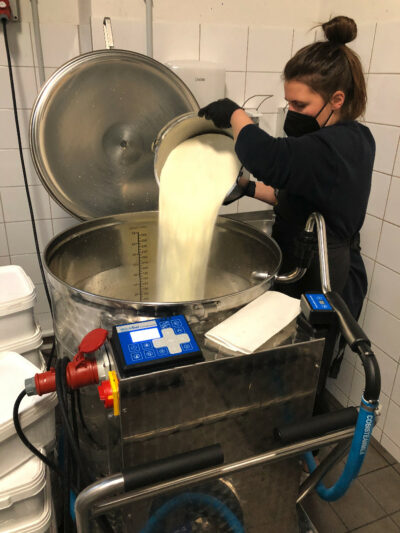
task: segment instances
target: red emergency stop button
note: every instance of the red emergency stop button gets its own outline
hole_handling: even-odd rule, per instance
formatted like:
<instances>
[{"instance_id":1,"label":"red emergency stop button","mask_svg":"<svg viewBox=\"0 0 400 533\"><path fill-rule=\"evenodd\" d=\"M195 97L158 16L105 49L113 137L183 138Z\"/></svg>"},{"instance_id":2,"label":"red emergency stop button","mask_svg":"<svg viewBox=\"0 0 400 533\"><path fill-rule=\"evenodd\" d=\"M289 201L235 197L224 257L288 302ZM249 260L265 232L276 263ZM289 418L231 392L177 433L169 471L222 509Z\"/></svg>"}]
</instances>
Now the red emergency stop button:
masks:
<instances>
[{"instance_id":1,"label":"red emergency stop button","mask_svg":"<svg viewBox=\"0 0 400 533\"><path fill-rule=\"evenodd\" d=\"M105 408L113 408L114 412L114 416L119 416L120 412L119 395L119 384L117 376L115 371L108 371L109 379L102 382L98 387L99 396L101 401L103 401Z\"/></svg>"},{"instance_id":2,"label":"red emergency stop button","mask_svg":"<svg viewBox=\"0 0 400 533\"><path fill-rule=\"evenodd\" d=\"M105 408L112 408L114 403L113 394L111 384L109 380L104 380L106 381L102 381L98 388L100 400L104 403Z\"/></svg>"}]
</instances>

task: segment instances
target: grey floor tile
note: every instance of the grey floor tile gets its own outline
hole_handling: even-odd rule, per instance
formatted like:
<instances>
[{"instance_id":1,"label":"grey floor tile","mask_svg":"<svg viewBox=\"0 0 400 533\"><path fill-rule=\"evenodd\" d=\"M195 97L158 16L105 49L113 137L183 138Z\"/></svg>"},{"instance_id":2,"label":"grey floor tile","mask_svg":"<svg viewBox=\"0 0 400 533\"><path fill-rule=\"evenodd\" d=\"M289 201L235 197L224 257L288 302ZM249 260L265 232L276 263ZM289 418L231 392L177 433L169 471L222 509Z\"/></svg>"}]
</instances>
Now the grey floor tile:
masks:
<instances>
[{"instance_id":1,"label":"grey floor tile","mask_svg":"<svg viewBox=\"0 0 400 533\"><path fill-rule=\"evenodd\" d=\"M382 507L386 513L390 514L400 510L400 475L393 467L389 466L388 467L375 471L360 477L359 480L369 491Z\"/></svg>"},{"instance_id":2,"label":"grey floor tile","mask_svg":"<svg viewBox=\"0 0 400 533\"><path fill-rule=\"evenodd\" d=\"M353 529L354 533L398 533L399 529L395 523L388 517L385 518L358 529L354 530Z\"/></svg>"},{"instance_id":3,"label":"grey floor tile","mask_svg":"<svg viewBox=\"0 0 400 533\"><path fill-rule=\"evenodd\" d=\"M392 465L398 462L394 459L392 455L377 441L373 438L371 438L370 444L385 458L388 463Z\"/></svg>"},{"instance_id":4,"label":"grey floor tile","mask_svg":"<svg viewBox=\"0 0 400 533\"><path fill-rule=\"evenodd\" d=\"M378 450L373 446L369 446L364 460L363 465L360 471L359 476L363 475L378 469L383 468L389 465L389 464L382 454L378 452Z\"/></svg>"},{"instance_id":5,"label":"grey floor tile","mask_svg":"<svg viewBox=\"0 0 400 533\"><path fill-rule=\"evenodd\" d=\"M319 533L344 533L348 531L347 529L332 508L329 503L322 500L316 493L313 493L307 497L303 503L303 507L306 512L317 529Z\"/></svg>"},{"instance_id":6,"label":"grey floor tile","mask_svg":"<svg viewBox=\"0 0 400 533\"><path fill-rule=\"evenodd\" d=\"M359 480L355 480L345 495L339 500L331 504L332 507L347 527L351 530L373 522L384 517L386 513L384 510L361 483Z\"/></svg>"},{"instance_id":7,"label":"grey floor tile","mask_svg":"<svg viewBox=\"0 0 400 533\"><path fill-rule=\"evenodd\" d=\"M400 529L400 512L398 512L393 514L392 513L391 518L399 527Z\"/></svg>"}]
</instances>

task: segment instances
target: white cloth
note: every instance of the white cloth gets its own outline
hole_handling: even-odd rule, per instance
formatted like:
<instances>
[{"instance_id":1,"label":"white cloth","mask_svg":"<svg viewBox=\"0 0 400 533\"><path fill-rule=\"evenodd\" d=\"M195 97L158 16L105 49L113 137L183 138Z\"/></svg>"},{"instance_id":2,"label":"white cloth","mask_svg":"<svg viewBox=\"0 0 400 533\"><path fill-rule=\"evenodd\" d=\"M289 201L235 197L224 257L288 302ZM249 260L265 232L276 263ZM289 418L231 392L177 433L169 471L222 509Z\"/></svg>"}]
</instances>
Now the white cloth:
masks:
<instances>
[{"instance_id":1,"label":"white cloth","mask_svg":"<svg viewBox=\"0 0 400 533\"><path fill-rule=\"evenodd\" d=\"M288 296L279 292L272 291L268 291L210 330L204 335L209 339L226 347L231 350L247 354L252 353L269 339L290 323L300 312L300 300Z\"/></svg>"}]
</instances>

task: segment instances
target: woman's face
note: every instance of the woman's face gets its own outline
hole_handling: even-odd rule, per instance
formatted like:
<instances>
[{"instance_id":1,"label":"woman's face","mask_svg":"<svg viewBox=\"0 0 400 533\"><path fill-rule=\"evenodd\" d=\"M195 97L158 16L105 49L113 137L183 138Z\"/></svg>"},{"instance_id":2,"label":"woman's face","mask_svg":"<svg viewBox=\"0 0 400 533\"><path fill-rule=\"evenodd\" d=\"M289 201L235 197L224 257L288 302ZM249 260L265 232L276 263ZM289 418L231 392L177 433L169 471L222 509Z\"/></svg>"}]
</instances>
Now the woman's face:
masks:
<instances>
[{"instance_id":1,"label":"woman's face","mask_svg":"<svg viewBox=\"0 0 400 533\"><path fill-rule=\"evenodd\" d=\"M294 80L284 82L285 99L288 101L289 110L315 117L320 126L324 126L332 111L335 112L329 121L329 125L335 123L339 118L340 109L341 105L338 107L331 99L327 104L321 95L313 90L306 84L302 82Z\"/></svg>"}]
</instances>

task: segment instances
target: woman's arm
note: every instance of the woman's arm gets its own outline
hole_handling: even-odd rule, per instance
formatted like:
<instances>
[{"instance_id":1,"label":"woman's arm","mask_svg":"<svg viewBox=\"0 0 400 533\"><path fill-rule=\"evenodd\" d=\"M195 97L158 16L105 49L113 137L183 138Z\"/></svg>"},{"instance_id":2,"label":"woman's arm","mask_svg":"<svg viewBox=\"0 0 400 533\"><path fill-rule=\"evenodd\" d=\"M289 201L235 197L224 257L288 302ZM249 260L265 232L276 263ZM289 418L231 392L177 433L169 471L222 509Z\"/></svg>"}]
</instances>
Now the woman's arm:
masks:
<instances>
[{"instance_id":1,"label":"woman's arm","mask_svg":"<svg viewBox=\"0 0 400 533\"><path fill-rule=\"evenodd\" d=\"M240 132L245 126L251 124L255 124L243 109L237 109L232 115L230 119L232 129L234 137L235 143Z\"/></svg>"},{"instance_id":2,"label":"woman's arm","mask_svg":"<svg viewBox=\"0 0 400 533\"><path fill-rule=\"evenodd\" d=\"M277 205L277 199L275 194L275 190L273 187L265 185L263 182L257 180L256 185L254 198L267 203L271 205Z\"/></svg>"}]
</instances>

